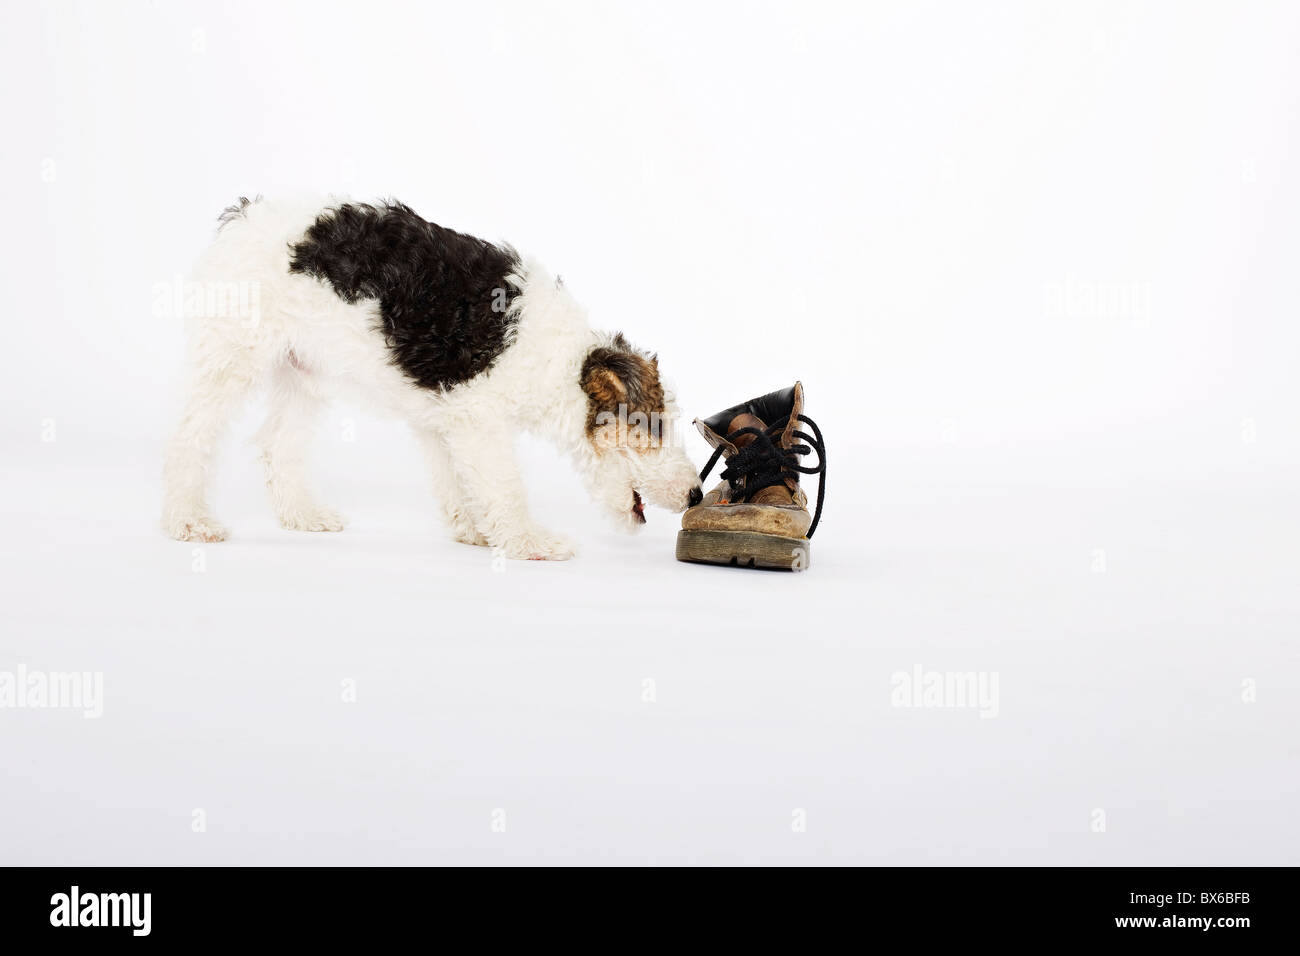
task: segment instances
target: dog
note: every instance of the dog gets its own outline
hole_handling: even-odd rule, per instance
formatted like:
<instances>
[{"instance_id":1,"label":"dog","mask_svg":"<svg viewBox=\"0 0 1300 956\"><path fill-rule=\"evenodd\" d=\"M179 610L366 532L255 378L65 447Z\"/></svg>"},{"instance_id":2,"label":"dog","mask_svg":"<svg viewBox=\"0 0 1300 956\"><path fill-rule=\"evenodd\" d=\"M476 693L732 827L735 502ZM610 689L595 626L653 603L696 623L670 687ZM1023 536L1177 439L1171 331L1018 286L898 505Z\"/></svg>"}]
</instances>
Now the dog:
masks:
<instances>
[{"instance_id":1,"label":"dog","mask_svg":"<svg viewBox=\"0 0 1300 956\"><path fill-rule=\"evenodd\" d=\"M546 437L571 458L595 501L622 530L635 531L645 522L645 501L679 513L701 498L699 479L674 430L679 410L660 377L657 356L633 347L621 334L595 331L562 281L514 250L436 225L399 202L285 203L244 197L221 214L215 240L201 258L193 276L199 308L189 311L189 385L182 415L165 453L163 528L178 540L215 542L228 535L207 509L205 490L214 448L235 412L260 388L269 388L269 415L257 438L272 504L282 528L304 531L340 531L345 521L314 497L305 469L311 426L331 396L345 396L408 423L423 446L437 499L453 539L519 559L565 560L576 553L572 543L533 521L512 444L521 429ZM249 310L214 306L214 290L239 289Z\"/></svg>"}]
</instances>

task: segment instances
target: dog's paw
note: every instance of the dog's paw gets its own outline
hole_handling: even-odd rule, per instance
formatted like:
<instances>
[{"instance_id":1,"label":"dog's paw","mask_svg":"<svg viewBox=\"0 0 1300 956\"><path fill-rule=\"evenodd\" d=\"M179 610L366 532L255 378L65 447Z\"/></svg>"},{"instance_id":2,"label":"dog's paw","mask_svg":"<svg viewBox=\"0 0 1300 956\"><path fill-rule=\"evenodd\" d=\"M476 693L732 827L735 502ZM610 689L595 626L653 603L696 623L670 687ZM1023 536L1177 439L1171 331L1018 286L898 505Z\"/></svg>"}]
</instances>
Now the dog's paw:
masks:
<instances>
[{"instance_id":1,"label":"dog's paw","mask_svg":"<svg viewBox=\"0 0 1300 956\"><path fill-rule=\"evenodd\" d=\"M489 543L485 536L472 527L468 527L461 528L452 528L452 538L457 542L473 546L486 547Z\"/></svg>"},{"instance_id":2,"label":"dog's paw","mask_svg":"<svg viewBox=\"0 0 1300 956\"><path fill-rule=\"evenodd\" d=\"M345 523L344 518L337 512L330 509L315 507L279 514L279 521L283 529L310 532L337 532L343 530Z\"/></svg>"},{"instance_id":3,"label":"dog's paw","mask_svg":"<svg viewBox=\"0 0 1300 956\"><path fill-rule=\"evenodd\" d=\"M475 546L487 546L489 542L485 536L479 532L473 522L459 513L447 514L447 526L452 539L460 543Z\"/></svg>"},{"instance_id":4,"label":"dog's paw","mask_svg":"<svg viewBox=\"0 0 1300 956\"><path fill-rule=\"evenodd\" d=\"M224 527L208 516L192 516L169 519L165 524L165 529L172 538L182 541L213 543L226 540L228 533Z\"/></svg>"},{"instance_id":5,"label":"dog's paw","mask_svg":"<svg viewBox=\"0 0 1300 956\"><path fill-rule=\"evenodd\" d=\"M646 526L646 520L643 513L625 509L621 511L611 511L609 517L614 528L628 535L635 535L641 532Z\"/></svg>"},{"instance_id":6,"label":"dog's paw","mask_svg":"<svg viewBox=\"0 0 1300 956\"><path fill-rule=\"evenodd\" d=\"M540 528L532 528L524 532L512 535L501 542L500 546L506 557L521 560L568 560L576 554L576 547L565 538Z\"/></svg>"}]
</instances>

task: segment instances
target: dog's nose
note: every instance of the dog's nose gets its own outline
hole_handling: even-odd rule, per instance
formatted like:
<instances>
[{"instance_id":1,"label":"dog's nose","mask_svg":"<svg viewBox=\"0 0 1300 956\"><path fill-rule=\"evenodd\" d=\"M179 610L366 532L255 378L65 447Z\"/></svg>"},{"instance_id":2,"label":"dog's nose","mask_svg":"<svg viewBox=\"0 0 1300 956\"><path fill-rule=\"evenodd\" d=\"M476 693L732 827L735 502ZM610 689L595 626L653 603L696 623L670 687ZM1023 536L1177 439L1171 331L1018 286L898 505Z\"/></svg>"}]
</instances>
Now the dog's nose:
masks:
<instances>
[{"instance_id":1,"label":"dog's nose","mask_svg":"<svg viewBox=\"0 0 1300 956\"><path fill-rule=\"evenodd\" d=\"M702 487L696 485L688 494L688 507L693 507L701 503L703 496Z\"/></svg>"}]
</instances>

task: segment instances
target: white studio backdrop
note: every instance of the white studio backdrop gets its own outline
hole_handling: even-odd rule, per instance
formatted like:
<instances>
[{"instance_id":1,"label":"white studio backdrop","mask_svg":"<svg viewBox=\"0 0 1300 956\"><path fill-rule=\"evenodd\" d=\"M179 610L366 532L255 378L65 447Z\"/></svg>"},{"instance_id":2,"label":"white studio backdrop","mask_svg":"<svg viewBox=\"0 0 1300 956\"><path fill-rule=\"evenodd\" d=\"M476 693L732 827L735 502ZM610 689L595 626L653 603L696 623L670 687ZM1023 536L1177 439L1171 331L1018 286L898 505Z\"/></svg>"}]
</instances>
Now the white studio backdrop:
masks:
<instances>
[{"instance_id":1,"label":"white studio backdrop","mask_svg":"<svg viewBox=\"0 0 1300 956\"><path fill-rule=\"evenodd\" d=\"M0 712L0 855L24 862L505 861L1296 862L1294 731L1299 683L1295 485L1300 473L1300 321L1293 265L1300 260L1300 10L1292 3L178 3L10 2L3 10L6 211L0 226L9 297L0 367L0 439L6 480L1 665L103 670L111 698L101 723ZM183 344L178 321L155 308L160 289L182 280L226 204L256 193L398 197L441 225L512 243L561 274L598 324L657 351L687 415L705 414L801 378L830 448L830 494L812 572L795 580L687 569L670 561L675 518L658 511L635 541L606 533L550 450L523 439L538 512L584 547L564 569L511 568L503 574L440 538L413 443L400 427L340 406L321 432L319 474L354 526L329 542L275 530L247 438L260 420L252 407L223 455L214 498L236 537L196 559L156 529L160 448L177 406ZM916 666L1000 673L1003 701L996 721L891 707L890 674ZM472 828L503 800L525 820L506 849ZM390 708L339 714L334 689L350 674ZM222 839L191 841L190 810L215 801ZM790 843L790 814L809 803L806 841ZM1099 841L1088 814L1100 807L1118 819ZM669 690L649 723L645 679ZM76 782L89 774L102 802L90 810ZM1246 707L1243 680L1265 685Z\"/></svg>"}]
</instances>

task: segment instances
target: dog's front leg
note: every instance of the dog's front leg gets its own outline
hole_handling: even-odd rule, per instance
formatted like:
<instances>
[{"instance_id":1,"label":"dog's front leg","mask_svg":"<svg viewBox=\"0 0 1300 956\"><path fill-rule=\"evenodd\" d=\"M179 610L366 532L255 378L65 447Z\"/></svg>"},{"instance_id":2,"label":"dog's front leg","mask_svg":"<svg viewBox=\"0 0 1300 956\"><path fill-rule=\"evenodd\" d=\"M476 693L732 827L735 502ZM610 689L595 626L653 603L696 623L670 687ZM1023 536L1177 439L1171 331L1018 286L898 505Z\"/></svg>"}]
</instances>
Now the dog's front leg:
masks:
<instances>
[{"instance_id":1,"label":"dog's front leg","mask_svg":"<svg viewBox=\"0 0 1300 956\"><path fill-rule=\"evenodd\" d=\"M476 516L455 472L451 456L442 436L431 429L417 429L417 435L426 453L426 460L434 493L442 509L445 522L454 540L470 545L485 546L489 543L477 528L481 520Z\"/></svg>"},{"instance_id":2,"label":"dog's front leg","mask_svg":"<svg viewBox=\"0 0 1300 956\"><path fill-rule=\"evenodd\" d=\"M566 539L537 525L528 512L524 484L514 451L514 430L503 422L461 421L442 427L443 442L460 489L473 513L477 529L489 546L500 549L509 558L539 560L566 560L574 555L575 549Z\"/></svg>"}]
</instances>

